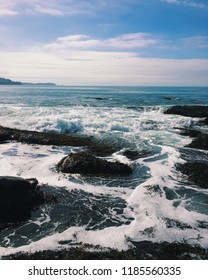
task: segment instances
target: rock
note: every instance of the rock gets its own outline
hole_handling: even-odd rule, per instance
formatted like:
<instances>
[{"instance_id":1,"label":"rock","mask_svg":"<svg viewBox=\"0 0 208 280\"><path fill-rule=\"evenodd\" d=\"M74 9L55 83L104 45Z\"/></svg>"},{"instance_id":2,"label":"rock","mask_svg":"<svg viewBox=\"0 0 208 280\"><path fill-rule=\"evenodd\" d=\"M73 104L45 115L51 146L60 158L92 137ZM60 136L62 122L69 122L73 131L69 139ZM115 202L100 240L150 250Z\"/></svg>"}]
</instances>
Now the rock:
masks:
<instances>
[{"instance_id":1,"label":"rock","mask_svg":"<svg viewBox=\"0 0 208 280\"><path fill-rule=\"evenodd\" d=\"M175 129L179 129L180 131L180 135L187 136L192 137L190 138L195 138L200 136L202 133L201 131L196 130L192 129L178 128L175 127Z\"/></svg>"},{"instance_id":2,"label":"rock","mask_svg":"<svg viewBox=\"0 0 208 280\"><path fill-rule=\"evenodd\" d=\"M1 225L5 223L11 223L18 222L30 217L32 211L34 207L44 202L44 194L40 189L38 185L38 181L35 179L24 179L17 177L7 177L1 176L0 179L0 221Z\"/></svg>"},{"instance_id":3,"label":"rock","mask_svg":"<svg viewBox=\"0 0 208 280\"><path fill-rule=\"evenodd\" d=\"M132 171L131 167L125 164L118 162L110 162L106 160L98 158L94 156L84 152L81 152L77 153L72 153L69 155L65 157L58 163L57 167L59 171L66 173L79 173L85 175L91 174L96 175L129 175Z\"/></svg>"},{"instance_id":4,"label":"rock","mask_svg":"<svg viewBox=\"0 0 208 280\"><path fill-rule=\"evenodd\" d=\"M134 251L135 250L138 258L136 259L146 260L150 259L155 260L183 260L202 259L207 259L208 255L208 250L199 246L195 245L191 245L186 243L179 243L175 242L171 243L165 242L158 243L154 243L150 241L146 241L134 242L132 240L132 243L135 247Z\"/></svg>"},{"instance_id":5,"label":"rock","mask_svg":"<svg viewBox=\"0 0 208 280\"><path fill-rule=\"evenodd\" d=\"M174 106L168 109L163 113L168 114L172 114L184 116L190 117L207 118L208 116L208 106Z\"/></svg>"},{"instance_id":6,"label":"rock","mask_svg":"<svg viewBox=\"0 0 208 280\"><path fill-rule=\"evenodd\" d=\"M199 125L208 125L208 117L207 117L204 119L199 121L198 124Z\"/></svg>"},{"instance_id":7,"label":"rock","mask_svg":"<svg viewBox=\"0 0 208 280\"><path fill-rule=\"evenodd\" d=\"M175 97L164 97L161 99L170 101L175 100L179 100L179 98Z\"/></svg>"},{"instance_id":8,"label":"rock","mask_svg":"<svg viewBox=\"0 0 208 280\"><path fill-rule=\"evenodd\" d=\"M50 250L38 251L34 253L26 252L20 252L16 254L3 256L2 260L191 260L195 259L198 260L208 260L208 249L195 245L189 245L191 244L173 242L173 243L164 242L158 243L154 243L150 241L144 241L136 242L130 241L133 245L126 251L119 251L115 249L105 248L98 246L94 246L87 244L80 244L79 246L67 248L63 248L58 250ZM180 271L180 268L177 270Z\"/></svg>"},{"instance_id":9,"label":"rock","mask_svg":"<svg viewBox=\"0 0 208 280\"><path fill-rule=\"evenodd\" d=\"M207 189L208 189L208 163L194 162L186 162L188 163L178 165L177 168L179 171L186 175L190 183L194 184L202 188Z\"/></svg>"},{"instance_id":10,"label":"rock","mask_svg":"<svg viewBox=\"0 0 208 280\"><path fill-rule=\"evenodd\" d=\"M197 137L189 144L186 147L198 149L204 150L208 150L208 134L200 133L199 133Z\"/></svg>"},{"instance_id":11,"label":"rock","mask_svg":"<svg viewBox=\"0 0 208 280\"><path fill-rule=\"evenodd\" d=\"M88 137L84 135L65 134L51 133L40 132L14 129L0 126L0 142L8 141L14 140L22 143L29 144L49 145L64 146L86 147L93 153L100 156L104 156L109 155L115 152L116 148L110 145L106 144L102 142L96 141L96 139L92 137Z\"/></svg>"},{"instance_id":12,"label":"rock","mask_svg":"<svg viewBox=\"0 0 208 280\"><path fill-rule=\"evenodd\" d=\"M128 159L133 160L138 160L136 159L147 157L152 155L153 154L149 151L143 150L142 151L134 150L126 149L123 153L123 155L127 157Z\"/></svg>"},{"instance_id":13,"label":"rock","mask_svg":"<svg viewBox=\"0 0 208 280\"><path fill-rule=\"evenodd\" d=\"M186 145L186 147L198 149L204 150L208 150L208 134L203 133L200 131L192 129L175 128L180 130L180 134L184 136L188 136L192 138L194 138L190 144Z\"/></svg>"}]
</instances>

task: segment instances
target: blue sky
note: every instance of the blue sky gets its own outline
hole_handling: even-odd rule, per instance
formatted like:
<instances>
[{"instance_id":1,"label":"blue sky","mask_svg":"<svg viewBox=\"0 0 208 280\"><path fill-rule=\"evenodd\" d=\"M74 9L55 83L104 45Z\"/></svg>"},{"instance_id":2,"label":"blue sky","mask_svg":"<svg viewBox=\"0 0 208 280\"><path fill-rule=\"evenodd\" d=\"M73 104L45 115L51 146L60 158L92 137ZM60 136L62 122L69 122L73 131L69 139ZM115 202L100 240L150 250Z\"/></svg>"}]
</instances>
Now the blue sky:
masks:
<instances>
[{"instance_id":1,"label":"blue sky","mask_svg":"<svg viewBox=\"0 0 208 280\"><path fill-rule=\"evenodd\" d=\"M0 48L0 76L28 82L53 82L63 85L185 85L208 85L208 0L95 0L84 1L75 0L0 0L0 31L1 35Z\"/></svg>"}]
</instances>

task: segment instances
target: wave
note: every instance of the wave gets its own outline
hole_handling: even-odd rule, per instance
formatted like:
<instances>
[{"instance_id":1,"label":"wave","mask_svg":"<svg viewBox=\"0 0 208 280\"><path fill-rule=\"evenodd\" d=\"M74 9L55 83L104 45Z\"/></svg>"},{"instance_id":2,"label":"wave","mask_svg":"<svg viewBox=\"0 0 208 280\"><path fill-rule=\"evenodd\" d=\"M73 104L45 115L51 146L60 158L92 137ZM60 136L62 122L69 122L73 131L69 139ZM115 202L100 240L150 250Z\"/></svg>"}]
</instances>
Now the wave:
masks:
<instances>
[{"instance_id":1,"label":"wave","mask_svg":"<svg viewBox=\"0 0 208 280\"><path fill-rule=\"evenodd\" d=\"M67 121L62 119L58 119L51 123L47 122L42 124L42 127L39 127L40 130L45 132L49 132L66 133L76 133L81 132L84 130L82 122L80 119L73 119L69 121Z\"/></svg>"}]
</instances>

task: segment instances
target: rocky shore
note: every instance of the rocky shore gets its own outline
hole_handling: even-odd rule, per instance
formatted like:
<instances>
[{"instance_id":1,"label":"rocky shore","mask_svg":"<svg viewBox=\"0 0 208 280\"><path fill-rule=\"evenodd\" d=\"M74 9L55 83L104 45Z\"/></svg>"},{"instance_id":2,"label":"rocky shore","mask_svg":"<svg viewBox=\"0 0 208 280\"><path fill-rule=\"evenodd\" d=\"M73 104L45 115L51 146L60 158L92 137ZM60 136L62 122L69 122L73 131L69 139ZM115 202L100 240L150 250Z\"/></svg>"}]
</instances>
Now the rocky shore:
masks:
<instances>
[{"instance_id":1,"label":"rocky shore","mask_svg":"<svg viewBox=\"0 0 208 280\"><path fill-rule=\"evenodd\" d=\"M14 129L0 126L0 142L11 141L15 141L27 144L50 145L63 146L84 147L94 154L96 155L103 156L109 155L116 151L116 147L102 142L97 140L93 137L89 137L84 135L66 134L49 133L33 131L23 130Z\"/></svg>"},{"instance_id":2,"label":"rocky shore","mask_svg":"<svg viewBox=\"0 0 208 280\"><path fill-rule=\"evenodd\" d=\"M208 156L205 152L203 155L203 162L199 162L197 159L178 165L176 169L181 172L190 183L196 186L207 189L208 187ZM190 117L194 118L196 117L201 119L197 122L200 126L207 125L208 113L208 106L174 106L163 112L166 114L172 114ZM179 130L181 135L189 137L193 139L191 143L185 147L198 150L208 150L208 134L204 133L200 130L194 129L189 129L175 128ZM188 151L185 152L188 153Z\"/></svg>"},{"instance_id":3,"label":"rocky shore","mask_svg":"<svg viewBox=\"0 0 208 280\"><path fill-rule=\"evenodd\" d=\"M129 176L133 171L132 166L115 161L116 162L109 161L104 157L111 155L120 149L115 145L111 145L95 138L82 135L71 135L20 130L0 126L0 143L7 141L15 141L28 144L48 145L82 147L84 151L70 154L64 157L56 164L56 171L71 174L78 173L83 176L89 175L106 177L111 176ZM142 260L149 259L157 260L162 259L166 260L177 259L208 259L208 250L200 247L184 243L153 243L149 241L136 242L129 241L131 249L127 251L118 251L113 249L96 247L81 244L80 246L74 247L67 249L53 251L49 250L32 253L20 253L3 257L3 259L62 259L140 259ZM43 186L39 185L37 179L25 179L17 177L10 177L2 176L0 179L0 229L7 227L12 227L30 217L33 210L43 204L47 203L56 202L56 196L52 194L48 195ZM208 189L208 156L205 152L203 162L192 160L176 166L176 171L190 184L197 187ZM200 118L198 123L202 126L207 125L208 115L208 106L175 106L166 110L164 114L172 114L185 116L195 118ZM177 128L182 135L192 138L192 142L186 146L188 154L192 149L208 151L208 134L205 133L198 129L187 129ZM148 151L141 151L126 149L122 154L132 161L152 154Z\"/></svg>"},{"instance_id":4,"label":"rocky shore","mask_svg":"<svg viewBox=\"0 0 208 280\"><path fill-rule=\"evenodd\" d=\"M194 246L187 244L162 242L164 243L155 243L148 241L142 241L136 243L132 242L133 248L125 251L120 251L113 249L107 248L103 248L99 246L92 246L87 244L74 247L69 249L57 250L56 251L50 250L40 251L33 253L18 253L14 255L3 256L4 260L66 260L190 260L194 259L199 260L208 260L208 249L201 248L200 246Z\"/></svg>"},{"instance_id":5,"label":"rocky shore","mask_svg":"<svg viewBox=\"0 0 208 280\"><path fill-rule=\"evenodd\" d=\"M0 229L7 227L11 227L29 218L30 218L31 214L34 209L38 207L42 204L56 201L55 195L51 195L44 191L44 187L38 184L38 182L35 178L29 179L25 179L18 177L4 176L0 176Z\"/></svg>"},{"instance_id":6,"label":"rocky shore","mask_svg":"<svg viewBox=\"0 0 208 280\"><path fill-rule=\"evenodd\" d=\"M87 137L84 135L70 135L21 130L7 128L0 126L0 143L4 143L6 141L15 141L28 144L50 145L63 146L76 146L85 148L85 152L79 152L70 154L57 163L57 172L70 173L70 174L77 173L81 175L112 176L125 176L131 174L132 170L130 166L117 161L113 162L97 156L104 157L116 151L116 147L99 141L92 137ZM52 189L50 195L46 190L49 186L46 187L39 185L37 179L25 179L18 177L1 176L0 179L0 229L7 227L7 226L12 227L30 217L33 210L43 204L52 202L56 202L56 198L55 191L53 195L53 187L49 187Z\"/></svg>"},{"instance_id":7,"label":"rocky shore","mask_svg":"<svg viewBox=\"0 0 208 280\"><path fill-rule=\"evenodd\" d=\"M171 114L185 116L195 118L195 117L200 118L207 118L208 116L208 106L199 106L195 105L193 106L174 106L170 108L169 108L163 113L167 114Z\"/></svg>"}]
</instances>

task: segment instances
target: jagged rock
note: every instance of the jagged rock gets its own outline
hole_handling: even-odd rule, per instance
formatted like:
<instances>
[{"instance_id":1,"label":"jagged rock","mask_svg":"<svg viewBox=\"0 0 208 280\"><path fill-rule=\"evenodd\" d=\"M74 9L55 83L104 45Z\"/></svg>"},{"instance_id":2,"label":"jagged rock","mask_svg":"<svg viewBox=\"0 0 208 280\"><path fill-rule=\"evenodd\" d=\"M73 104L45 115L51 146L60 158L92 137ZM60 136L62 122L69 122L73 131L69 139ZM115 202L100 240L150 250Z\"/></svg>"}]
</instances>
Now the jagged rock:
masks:
<instances>
[{"instance_id":1,"label":"jagged rock","mask_svg":"<svg viewBox=\"0 0 208 280\"><path fill-rule=\"evenodd\" d=\"M123 155L127 157L127 158L131 160L135 160L141 158L148 157L146 156L151 156L152 154L152 152L145 150L140 151L136 150L134 150L126 149L123 153Z\"/></svg>"},{"instance_id":2,"label":"jagged rock","mask_svg":"<svg viewBox=\"0 0 208 280\"><path fill-rule=\"evenodd\" d=\"M208 163L194 162L186 162L188 163L178 165L177 168L179 171L186 175L189 181L194 184L202 188L208 189Z\"/></svg>"},{"instance_id":3,"label":"jagged rock","mask_svg":"<svg viewBox=\"0 0 208 280\"><path fill-rule=\"evenodd\" d=\"M208 106L174 106L170 108L163 112L166 114L173 114L190 117L194 117L203 118L208 117Z\"/></svg>"},{"instance_id":4,"label":"jagged rock","mask_svg":"<svg viewBox=\"0 0 208 280\"><path fill-rule=\"evenodd\" d=\"M199 133L197 137L193 139L193 141L189 144L185 147L196 148L194 149L208 150L208 134L200 133Z\"/></svg>"},{"instance_id":5,"label":"jagged rock","mask_svg":"<svg viewBox=\"0 0 208 280\"><path fill-rule=\"evenodd\" d=\"M115 249L104 248L97 246L79 244L79 246L61 249L52 251L50 250L38 251L34 253L30 253L21 252L16 254L3 256L3 260L194 260L208 260L208 249L196 245L192 245L185 243L179 243L175 242L171 243L165 242L158 243L154 243L150 241L146 241L134 242L130 240L129 242L133 244L132 248L125 251L119 251ZM180 273L180 266L177 271Z\"/></svg>"},{"instance_id":6,"label":"jagged rock","mask_svg":"<svg viewBox=\"0 0 208 280\"><path fill-rule=\"evenodd\" d=\"M206 118L199 121L198 124L201 125L208 125L208 117L206 117Z\"/></svg>"},{"instance_id":7,"label":"jagged rock","mask_svg":"<svg viewBox=\"0 0 208 280\"><path fill-rule=\"evenodd\" d=\"M116 150L116 148L110 145L98 141L92 137L88 137L84 135L65 134L51 133L39 132L35 131L21 130L4 127L0 125L0 142L2 142L10 140L14 140L22 143L31 144L47 145L66 146L85 147L89 149L93 154L101 156L105 156L114 153Z\"/></svg>"},{"instance_id":8,"label":"jagged rock","mask_svg":"<svg viewBox=\"0 0 208 280\"><path fill-rule=\"evenodd\" d=\"M18 222L30 217L31 212L34 207L44 202L44 194L40 189L38 185L38 181L35 179L24 179L17 177L1 176L0 179L0 223L14 222Z\"/></svg>"},{"instance_id":9,"label":"jagged rock","mask_svg":"<svg viewBox=\"0 0 208 280\"><path fill-rule=\"evenodd\" d=\"M184 136L188 136L192 138L194 138L190 144L186 145L186 147L195 148L195 149L208 150L208 134L202 132L198 130L190 129L179 128L175 127L175 129L179 129L180 130L180 134Z\"/></svg>"},{"instance_id":10,"label":"jagged rock","mask_svg":"<svg viewBox=\"0 0 208 280\"><path fill-rule=\"evenodd\" d=\"M118 162L110 162L106 160L98 158L94 156L84 152L81 152L77 153L72 153L69 155L65 157L58 163L57 167L59 171L66 173L78 173L86 175L88 174L101 175L129 175L132 171L131 167L125 164Z\"/></svg>"}]
</instances>

